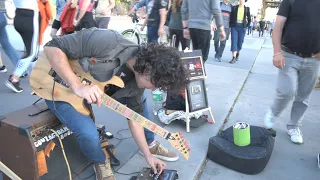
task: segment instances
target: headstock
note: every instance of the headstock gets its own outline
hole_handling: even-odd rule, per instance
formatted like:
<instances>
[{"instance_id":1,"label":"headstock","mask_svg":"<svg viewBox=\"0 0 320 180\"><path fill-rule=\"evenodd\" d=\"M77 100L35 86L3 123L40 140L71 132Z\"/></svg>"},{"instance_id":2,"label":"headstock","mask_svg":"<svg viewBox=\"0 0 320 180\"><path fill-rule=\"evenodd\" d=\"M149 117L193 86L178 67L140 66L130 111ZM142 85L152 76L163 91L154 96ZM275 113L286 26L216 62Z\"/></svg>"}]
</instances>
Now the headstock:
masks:
<instances>
[{"instance_id":1,"label":"headstock","mask_svg":"<svg viewBox=\"0 0 320 180\"><path fill-rule=\"evenodd\" d=\"M168 140L172 146L176 148L184 157L184 158L188 160L189 157L190 147L187 141L185 140L183 135L182 132L177 133L177 132L175 133L171 133L169 138L168 139Z\"/></svg>"}]
</instances>

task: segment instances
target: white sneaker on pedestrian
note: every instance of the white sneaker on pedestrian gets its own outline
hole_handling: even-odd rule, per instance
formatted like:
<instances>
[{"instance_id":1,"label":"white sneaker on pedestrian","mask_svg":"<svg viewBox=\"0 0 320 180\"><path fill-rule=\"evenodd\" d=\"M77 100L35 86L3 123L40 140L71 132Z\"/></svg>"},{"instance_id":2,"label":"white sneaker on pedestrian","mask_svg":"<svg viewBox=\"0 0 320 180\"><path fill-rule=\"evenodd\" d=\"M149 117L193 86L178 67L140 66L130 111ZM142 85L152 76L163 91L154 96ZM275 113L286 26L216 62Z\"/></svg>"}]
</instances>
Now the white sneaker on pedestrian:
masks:
<instances>
[{"instance_id":1,"label":"white sneaker on pedestrian","mask_svg":"<svg viewBox=\"0 0 320 180\"><path fill-rule=\"evenodd\" d=\"M288 135L290 136L290 140L294 143L298 144L302 144L303 143L303 139L302 135L303 136L301 131L299 130L301 129L296 128L298 129L293 129L287 130Z\"/></svg>"},{"instance_id":2,"label":"white sneaker on pedestrian","mask_svg":"<svg viewBox=\"0 0 320 180\"><path fill-rule=\"evenodd\" d=\"M268 111L265 116L264 119L264 128L269 129L271 129L274 125L277 117L273 114L271 110L268 110Z\"/></svg>"},{"instance_id":3,"label":"white sneaker on pedestrian","mask_svg":"<svg viewBox=\"0 0 320 180\"><path fill-rule=\"evenodd\" d=\"M5 65L4 65L0 67L0 73L4 73L7 72L7 69Z\"/></svg>"}]
</instances>

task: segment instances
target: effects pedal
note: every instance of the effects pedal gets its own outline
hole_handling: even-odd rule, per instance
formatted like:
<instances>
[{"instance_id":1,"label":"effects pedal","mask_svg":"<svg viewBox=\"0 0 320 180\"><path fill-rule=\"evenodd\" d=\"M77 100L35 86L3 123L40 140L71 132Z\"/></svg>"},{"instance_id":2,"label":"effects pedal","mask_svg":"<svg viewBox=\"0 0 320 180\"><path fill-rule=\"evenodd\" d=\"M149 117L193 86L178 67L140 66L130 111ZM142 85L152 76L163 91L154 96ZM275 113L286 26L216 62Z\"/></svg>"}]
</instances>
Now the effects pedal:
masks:
<instances>
[{"instance_id":1,"label":"effects pedal","mask_svg":"<svg viewBox=\"0 0 320 180\"><path fill-rule=\"evenodd\" d=\"M176 170L170 170L166 169L160 174L154 174L151 168L143 168L143 169L138 176L135 176L130 179L131 180L175 180L179 178L178 174Z\"/></svg>"}]
</instances>

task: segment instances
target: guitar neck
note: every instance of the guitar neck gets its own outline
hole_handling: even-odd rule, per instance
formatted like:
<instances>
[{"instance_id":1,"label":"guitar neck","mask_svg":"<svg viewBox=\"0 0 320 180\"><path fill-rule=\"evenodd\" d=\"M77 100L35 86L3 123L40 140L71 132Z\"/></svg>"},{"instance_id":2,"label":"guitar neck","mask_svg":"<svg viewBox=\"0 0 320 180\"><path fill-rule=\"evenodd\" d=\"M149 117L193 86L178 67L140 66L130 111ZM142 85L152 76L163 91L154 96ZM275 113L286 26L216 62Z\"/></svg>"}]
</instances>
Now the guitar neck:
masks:
<instances>
[{"instance_id":1,"label":"guitar neck","mask_svg":"<svg viewBox=\"0 0 320 180\"><path fill-rule=\"evenodd\" d=\"M105 94L103 94L102 97L102 102L105 106L109 108L128 119L138 122L140 125L158 135L166 139L167 139L169 133L170 132L162 128L156 124L137 113L109 96Z\"/></svg>"}]
</instances>

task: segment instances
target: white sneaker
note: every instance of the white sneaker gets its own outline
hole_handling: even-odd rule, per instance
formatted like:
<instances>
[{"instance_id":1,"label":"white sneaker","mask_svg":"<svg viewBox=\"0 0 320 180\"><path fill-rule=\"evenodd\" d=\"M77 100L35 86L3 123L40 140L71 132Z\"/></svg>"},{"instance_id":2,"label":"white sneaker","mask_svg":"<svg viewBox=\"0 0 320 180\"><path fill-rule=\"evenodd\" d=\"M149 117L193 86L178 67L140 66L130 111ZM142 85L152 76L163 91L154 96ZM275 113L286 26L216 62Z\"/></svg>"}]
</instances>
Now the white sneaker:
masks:
<instances>
[{"instance_id":1,"label":"white sneaker","mask_svg":"<svg viewBox=\"0 0 320 180\"><path fill-rule=\"evenodd\" d=\"M270 111L272 110L268 110L268 111L265 116L264 119L264 128L269 129L271 129L274 125L277 117Z\"/></svg>"},{"instance_id":2,"label":"white sneaker","mask_svg":"<svg viewBox=\"0 0 320 180\"><path fill-rule=\"evenodd\" d=\"M186 118L186 113L183 111L176 111L167 115L165 109L160 109L158 112L158 116L160 121L165 124L168 124L175 120Z\"/></svg>"},{"instance_id":3,"label":"white sneaker","mask_svg":"<svg viewBox=\"0 0 320 180\"><path fill-rule=\"evenodd\" d=\"M303 136L301 131L299 130L301 129L289 129L291 130L287 130L288 135L289 135L292 142L297 144L301 144L303 143L303 139L302 135Z\"/></svg>"}]
</instances>

